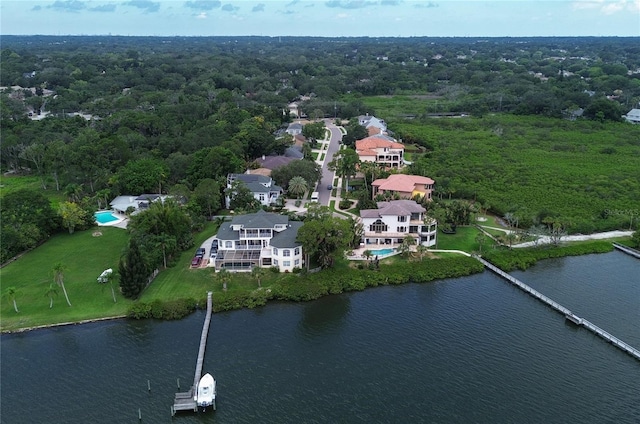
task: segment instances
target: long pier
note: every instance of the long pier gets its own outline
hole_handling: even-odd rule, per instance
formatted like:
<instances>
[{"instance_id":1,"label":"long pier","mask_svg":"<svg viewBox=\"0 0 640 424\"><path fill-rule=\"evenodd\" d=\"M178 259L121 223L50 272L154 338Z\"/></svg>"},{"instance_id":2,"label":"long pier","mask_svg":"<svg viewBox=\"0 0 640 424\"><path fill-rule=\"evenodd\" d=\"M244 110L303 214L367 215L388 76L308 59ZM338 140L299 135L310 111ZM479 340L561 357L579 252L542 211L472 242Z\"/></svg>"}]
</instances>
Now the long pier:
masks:
<instances>
[{"instance_id":1,"label":"long pier","mask_svg":"<svg viewBox=\"0 0 640 424\"><path fill-rule=\"evenodd\" d=\"M579 326L583 327L637 359L640 360L640 351L630 345L607 332L589 321L574 314L567 308L556 302L519 280L478 256L473 256L477 259L487 268L519 288L531 295L558 312L564 315L567 320Z\"/></svg>"},{"instance_id":2,"label":"long pier","mask_svg":"<svg viewBox=\"0 0 640 424\"><path fill-rule=\"evenodd\" d=\"M193 384L189 391L185 392L176 393L171 411L172 417L178 411L191 410L195 412L198 411L196 397L198 384L202 376L202 370L207 338L209 329L212 311L212 292L208 292L207 297L207 311L202 330L199 349L194 376Z\"/></svg>"},{"instance_id":3,"label":"long pier","mask_svg":"<svg viewBox=\"0 0 640 424\"><path fill-rule=\"evenodd\" d=\"M636 258L640 259L640 251L631 248L620 244L615 242L612 243L614 247L615 248L627 254Z\"/></svg>"}]
</instances>

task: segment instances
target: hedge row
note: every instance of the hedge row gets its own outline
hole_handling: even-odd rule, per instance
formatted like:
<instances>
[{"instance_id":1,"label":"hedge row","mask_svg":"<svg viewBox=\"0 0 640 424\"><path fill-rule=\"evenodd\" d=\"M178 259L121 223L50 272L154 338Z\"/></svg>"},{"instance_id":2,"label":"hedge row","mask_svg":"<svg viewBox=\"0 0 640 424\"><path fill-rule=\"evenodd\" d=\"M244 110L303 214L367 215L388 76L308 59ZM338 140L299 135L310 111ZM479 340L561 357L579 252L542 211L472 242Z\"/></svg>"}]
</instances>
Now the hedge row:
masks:
<instances>
[{"instance_id":1,"label":"hedge row","mask_svg":"<svg viewBox=\"0 0 640 424\"><path fill-rule=\"evenodd\" d=\"M126 315L130 318L141 319L151 318L169 320L174 320L183 318L194 312L198 306L197 300L190 298L188 299L174 299L165 301L159 300L155 300L149 303L140 301L133 304Z\"/></svg>"},{"instance_id":2,"label":"hedge row","mask_svg":"<svg viewBox=\"0 0 640 424\"><path fill-rule=\"evenodd\" d=\"M382 266L380 270L360 269L338 270L332 269L303 276L293 276L275 285L270 295L276 300L291 301L307 301L316 299L324 295L363 290L368 287L374 287L380 285L412 283L421 283L448 278L466 276L484 271L483 266L476 259L462 256L457 257L438 259L426 259L422 261L409 263L401 262L391 265Z\"/></svg>"},{"instance_id":3,"label":"hedge row","mask_svg":"<svg viewBox=\"0 0 640 424\"><path fill-rule=\"evenodd\" d=\"M599 241L597 240L588 242L563 246L545 246L530 248L491 251L484 255L484 259L507 272L511 271L515 269L524 270L536 264L538 260L545 259L599 253L605 253L610 252L614 249L612 244L607 241Z\"/></svg>"},{"instance_id":4,"label":"hedge row","mask_svg":"<svg viewBox=\"0 0 640 424\"><path fill-rule=\"evenodd\" d=\"M402 262L391 265L383 265L380 270L360 269L337 270L332 269L310 274L292 274L269 289L259 289L251 291L239 291L217 292L213 297L213 310L217 312L245 308L252 308L265 305L269 300L294 301L310 301L326 295L360 290L380 285L412 283L421 283L449 278L465 276L482 272L484 268L480 262L472 258L462 256L439 259L428 259L418 262ZM159 319L178 319L190 314L197 308L206 306L206 297L197 301L193 299L180 299L167 301L155 300L149 303L137 301L129 310L128 317L136 319L154 318Z\"/></svg>"}]
</instances>

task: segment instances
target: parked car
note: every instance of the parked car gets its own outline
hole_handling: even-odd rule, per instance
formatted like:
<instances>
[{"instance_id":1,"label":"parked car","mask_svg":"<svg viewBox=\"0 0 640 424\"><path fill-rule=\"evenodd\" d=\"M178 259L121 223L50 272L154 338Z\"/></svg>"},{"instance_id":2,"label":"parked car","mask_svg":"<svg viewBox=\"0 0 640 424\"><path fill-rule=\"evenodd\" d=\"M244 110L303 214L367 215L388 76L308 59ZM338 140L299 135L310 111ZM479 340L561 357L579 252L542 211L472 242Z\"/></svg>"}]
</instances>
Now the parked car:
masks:
<instances>
[{"instance_id":1,"label":"parked car","mask_svg":"<svg viewBox=\"0 0 640 424\"><path fill-rule=\"evenodd\" d=\"M198 248L196 252L195 257L197 257L202 258L205 254L205 248Z\"/></svg>"},{"instance_id":2,"label":"parked car","mask_svg":"<svg viewBox=\"0 0 640 424\"><path fill-rule=\"evenodd\" d=\"M332 185L328 185L327 188L328 190L332 190L333 188L333 186Z\"/></svg>"},{"instance_id":3,"label":"parked car","mask_svg":"<svg viewBox=\"0 0 640 424\"><path fill-rule=\"evenodd\" d=\"M196 267L199 266L202 260L202 257L200 256L195 256L192 260L191 265L192 267Z\"/></svg>"}]
</instances>

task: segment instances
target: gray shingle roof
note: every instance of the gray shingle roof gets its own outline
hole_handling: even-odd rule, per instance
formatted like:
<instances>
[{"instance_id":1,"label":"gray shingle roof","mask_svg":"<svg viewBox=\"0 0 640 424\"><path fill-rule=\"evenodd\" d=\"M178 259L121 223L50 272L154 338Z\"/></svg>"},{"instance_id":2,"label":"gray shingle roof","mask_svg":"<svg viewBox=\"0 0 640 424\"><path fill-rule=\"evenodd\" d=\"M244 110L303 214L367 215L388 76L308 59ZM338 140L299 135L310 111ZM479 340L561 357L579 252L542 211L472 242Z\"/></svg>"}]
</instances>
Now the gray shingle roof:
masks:
<instances>
[{"instance_id":1,"label":"gray shingle roof","mask_svg":"<svg viewBox=\"0 0 640 424\"><path fill-rule=\"evenodd\" d=\"M268 184L271 182L271 178L265 176L253 174L231 174L230 176L233 180L240 181L247 183L258 182L256 183Z\"/></svg>"},{"instance_id":2,"label":"gray shingle roof","mask_svg":"<svg viewBox=\"0 0 640 424\"><path fill-rule=\"evenodd\" d=\"M304 223L300 221L290 221L287 229L276 234L270 241L270 245L277 248L289 248L301 246L302 244L296 240L298 231Z\"/></svg>"},{"instance_id":3,"label":"gray shingle roof","mask_svg":"<svg viewBox=\"0 0 640 424\"><path fill-rule=\"evenodd\" d=\"M289 219L287 216L273 213L269 213L261 210L256 213L237 216L231 221L231 225L241 225L245 228L265 229L273 227L278 224L287 224Z\"/></svg>"}]
</instances>

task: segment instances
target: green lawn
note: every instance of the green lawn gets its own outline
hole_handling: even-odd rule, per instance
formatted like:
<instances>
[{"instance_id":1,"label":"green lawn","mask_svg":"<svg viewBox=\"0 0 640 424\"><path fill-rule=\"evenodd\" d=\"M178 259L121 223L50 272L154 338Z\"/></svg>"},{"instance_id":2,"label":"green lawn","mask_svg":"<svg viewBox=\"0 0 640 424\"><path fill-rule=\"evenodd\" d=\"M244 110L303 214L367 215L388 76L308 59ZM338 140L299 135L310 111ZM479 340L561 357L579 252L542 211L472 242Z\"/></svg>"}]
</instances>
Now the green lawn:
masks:
<instances>
[{"instance_id":1,"label":"green lawn","mask_svg":"<svg viewBox=\"0 0 640 424\"><path fill-rule=\"evenodd\" d=\"M6 330L47 324L90 319L125 314L130 302L117 293L117 303L113 302L110 288L106 285L97 283L96 279L104 269L111 268L117 271L119 259L128 239L128 235L125 230L109 227L103 227L71 234L58 234L42 245L0 270L3 295L8 287L15 287L18 291L16 299L20 312L16 314L9 299L5 295L0 305L1 329ZM72 307L67 306L61 288L54 298L53 308L49 310L49 298L44 294L53 280L52 269L57 262L63 263L67 268L64 274L65 285ZM93 236L94 231L102 232L102 236Z\"/></svg>"},{"instance_id":2,"label":"green lawn","mask_svg":"<svg viewBox=\"0 0 640 424\"><path fill-rule=\"evenodd\" d=\"M476 237L479 232L477 228L470 226L466 227L458 227L456 233L457 234L445 234L439 231L437 235L437 249L454 250L461 250L469 253L481 250L480 247L476 241ZM493 241L487 237L482 249L485 251L493 246Z\"/></svg>"},{"instance_id":3,"label":"green lawn","mask_svg":"<svg viewBox=\"0 0 640 424\"><path fill-rule=\"evenodd\" d=\"M12 192L22 189L28 189L41 192L48 198L49 198L54 208L56 208L58 204L66 199L62 191L56 191L54 182L50 180L47 184L47 190L43 191L39 176L2 176L0 179L0 197Z\"/></svg>"}]
</instances>

